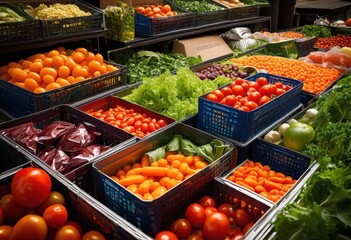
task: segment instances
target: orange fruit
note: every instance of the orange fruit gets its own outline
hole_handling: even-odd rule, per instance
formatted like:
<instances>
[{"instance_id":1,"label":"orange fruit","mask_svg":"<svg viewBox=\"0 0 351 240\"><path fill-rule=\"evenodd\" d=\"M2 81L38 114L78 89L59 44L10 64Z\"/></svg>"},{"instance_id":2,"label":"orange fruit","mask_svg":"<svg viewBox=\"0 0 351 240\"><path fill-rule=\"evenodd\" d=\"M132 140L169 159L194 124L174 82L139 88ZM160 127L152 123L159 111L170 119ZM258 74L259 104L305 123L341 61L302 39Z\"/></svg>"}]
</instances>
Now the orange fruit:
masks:
<instances>
[{"instance_id":1,"label":"orange fruit","mask_svg":"<svg viewBox=\"0 0 351 240\"><path fill-rule=\"evenodd\" d=\"M45 88L46 91L48 91L61 88L61 85L55 82L48 84Z\"/></svg>"},{"instance_id":2,"label":"orange fruit","mask_svg":"<svg viewBox=\"0 0 351 240\"><path fill-rule=\"evenodd\" d=\"M85 56L82 52L74 52L72 55L73 60L77 63L80 63L84 60Z\"/></svg>"},{"instance_id":3,"label":"orange fruit","mask_svg":"<svg viewBox=\"0 0 351 240\"><path fill-rule=\"evenodd\" d=\"M30 66L29 68L31 72L40 73L41 70L44 66L43 67L43 63L39 62L33 62Z\"/></svg>"},{"instance_id":4,"label":"orange fruit","mask_svg":"<svg viewBox=\"0 0 351 240\"><path fill-rule=\"evenodd\" d=\"M59 56L54 56L52 59L52 67L56 67L56 68L60 67L64 65L64 60Z\"/></svg>"},{"instance_id":5,"label":"orange fruit","mask_svg":"<svg viewBox=\"0 0 351 240\"><path fill-rule=\"evenodd\" d=\"M165 5L161 8L161 10L163 13L167 13L171 11L171 7L167 4Z\"/></svg>"},{"instance_id":6,"label":"orange fruit","mask_svg":"<svg viewBox=\"0 0 351 240\"><path fill-rule=\"evenodd\" d=\"M89 62L95 59L95 54L91 52L88 52L86 55L84 60L88 62Z\"/></svg>"},{"instance_id":7,"label":"orange fruit","mask_svg":"<svg viewBox=\"0 0 351 240\"><path fill-rule=\"evenodd\" d=\"M71 71L69 67L67 66L60 66L58 70L58 75L63 78L67 78L70 74Z\"/></svg>"},{"instance_id":8,"label":"orange fruit","mask_svg":"<svg viewBox=\"0 0 351 240\"><path fill-rule=\"evenodd\" d=\"M42 77L43 83L48 84L55 82L55 80L53 76L51 75L44 75L46 76Z\"/></svg>"},{"instance_id":9,"label":"orange fruit","mask_svg":"<svg viewBox=\"0 0 351 240\"><path fill-rule=\"evenodd\" d=\"M46 67L52 67L53 63L53 58L48 57L43 60L43 65Z\"/></svg>"},{"instance_id":10,"label":"orange fruit","mask_svg":"<svg viewBox=\"0 0 351 240\"><path fill-rule=\"evenodd\" d=\"M56 80L56 84L57 83L62 87L70 85L70 82L65 79L61 78L59 78Z\"/></svg>"},{"instance_id":11,"label":"orange fruit","mask_svg":"<svg viewBox=\"0 0 351 240\"><path fill-rule=\"evenodd\" d=\"M87 69L84 68L80 66L78 66L74 68L71 75L77 78L78 77L82 76L82 77L86 78L89 74L87 70Z\"/></svg>"},{"instance_id":12,"label":"orange fruit","mask_svg":"<svg viewBox=\"0 0 351 240\"><path fill-rule=\"evenodd\" d=\"M38 85L37 81L32 78L26 78L24 82L25 88L30 91L34 91L38 86Z\"/></svg>"},{"instance_id":13,"label":"orange fruit","mask_svg":"<svg viewBox=\"0 0 351 240\"><path fill-rule=\"evenodd\" d=\"M18 63L14 62L10 62L8 65L8 68L18 68L22 69L22 65Z\"/></svg>"},{"instance_id":14,"label":"orange fruit","mask_svg":"<svg viewBox=\"0 0 351 240\"><path fill-rule=\"evenodd\" d=\"M72 84L76 82L75 77L71 76L69 76L65 79L71 84Z\"/></svg>"},{"instance_id":15,"label":"orange fruit","mask_svg":"<svg viewBox=\"0 0 351 240\"><path fill-rule=\"evenodd\" d=\"M99 71L99 70L101 66L100 62L97 61L97 60L93 60L88 63L88 68L90 72L92 72Z\"/></svg>"},{"instance_id":16,"label":"orange fruit","mask_svg":"<svg viewBox=\"0 0 351 240\"><path fill-rule=\"evenodd\" d=\"M42 82L41 76L37 73L35 72L29 72L28 74L28 78L32 78L33 79L39 84L43 83Z\"/></svg>"},{"instance_id":17,"label":"orange fruit","mask_svg":"<svg viewBox=\"0 0 351 240\"><path fill-rule=\"evenodd\" d=\"M47 91L42 87L37 87L36 90L35 88L33 92L39 94L37 93L42 93Z\"/></svg>"},{"instance_id":18,"label":"orange fruit","mask_svg":"<svg viewBox=\"0 0 351 240\"><path fill-rule=\"evenodd\" d=\"M25 88L25 86L24 82L15 82L14 84L19 87L24 88Z\"/></svg>"},{"instance_id":19,"label":"orange fruit","mask_svg":"<svg viewBox=\"0 0 351 240\"><path fill-rule=\"evenodd\" d=\"M47 57L53 58L54 56L58 56L60 54L59 51L55 50L50 50L52 51L48 52Z\"/></svg>"},{"instance_id":20,"label":"orange fruit","mask_svg":"<svg viewBox=\"0 0 351 240\"><path fill-rule=\"evenodd\" d=\"M41 60L45 59L45 55L43 54L35 54L31 56L26 59L32 62L34 62L36 60L40 59Z\"/></svg>"},{"instance_id":21,"label":"orange fruit","mask_svg":"<svg viewBox=\"0 0 351 240\"><path fill-rule=\"evenodd\" d=\"M43 68L42 68L40 72L40 76L43 78L46 75L50 75L54 77L55 80L57 77L57 71L53 68L49 67L45 67Z\"/></svg>"},{"instance_id":22,"label":"orange fruit","mask_svg":"<svg viewBox=\"0 0 351 240\"><path fill-rule=\"evenodd\" d=\"M65 64L71 71L75 68L77 64L76 63L73 59L74 58L68 57L65 62Z\"/></svg>"},{"instance_id":23,"label":"orange fruit","mask_svg":"<svg viewBox=\"0 0 351 240\"><path fill-rule=\"evenodd\" d=\"M75 52L79 52L83 54L84 55L86 55L88 52L89 51L85 48L79 47L81 48L76 48Z\"/></svg>"},{"instance_id":24,"label":"orange fruit","mask_svg":"<svg viewBox=\"0 0 351 240\"><path fill-rule=\"evenodd\" d=\"M103 63L103 59L104 60L102 55L98 53L95 55L95 60L97 60L101 65Z\"/></svg>"},{"instance_id":25,"label":"orange fruit","mask_svg":"<svg viewBox=\"0 0 351 240\"><path fill-rule=\"evenodd\" d=\"M10 74L13 79L17 82L24 82L28 75L26 72L19 68L13 68L9 74Z\"/></svg>"},{"instance_id":26,"label":"orange fruit","mask_svg":"<svg viewBox=\"0 0 351 240\"><path fill-rule=\"evenodd\" d=\"M30 65L33 63L31 61L27 60L23 60L21 65L23 65L21 66L25 69L26 68L30 68Z\"/></svg>"}]
</instances>

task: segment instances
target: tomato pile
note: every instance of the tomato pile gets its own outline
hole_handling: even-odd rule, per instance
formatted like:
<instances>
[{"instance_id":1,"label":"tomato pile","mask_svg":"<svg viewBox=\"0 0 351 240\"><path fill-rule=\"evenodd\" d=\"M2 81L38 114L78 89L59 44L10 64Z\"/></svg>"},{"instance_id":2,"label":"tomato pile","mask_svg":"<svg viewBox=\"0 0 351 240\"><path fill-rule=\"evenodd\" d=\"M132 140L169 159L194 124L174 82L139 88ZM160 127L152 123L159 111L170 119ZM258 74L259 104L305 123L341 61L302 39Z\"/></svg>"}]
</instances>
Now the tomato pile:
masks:
<instances>
[{"instance_id":1,"label":"tomato pile","mask_svg":"<svg viewBox=\"0 0 351 240\"><path fill-rule=\"evenodd\" d=\"M140 163L136 163L132 165L129 164L118 170L115 175L110 177L143 200L152 200L157 198L182 181L208 165L201 156L186 156L180 153L166 152L166 157L160 159L155 162L151 163L148 155L143 155Z\"/></svg>"},{"instance_id":2,"label":"tomato pile","mask_svg":"<svg viewBox=\"0 0 351 240\"><path fill-rule=\"evenodd\" d=\"M161 4L157 5L151 5L135 7L135 11L147 17L154 18L169 17L177 15L177 12L172 10L170 5L166 4L163 5Z\"/></svg>"},{"instance_id":3,"label":"tomato pile","mask_svg":"<svg viewBox=\"0 0 351 240\"><path fill-rule=\"evenodd\" d=\"M340 35L336 35L338 36L334 36L325 38L318 38L314 45L315 48L327 49L331 49L331 48L336 46L343 47L351 47L351 36Z\"/></svg>"},{"instance_id":4,"label":"tomato pile","mask_svg":"<svg viewBox=\"0 0 351 240\"><path fill-rule=\"evenodd\" d=\"M101 109L96 111L88 111L87 113L121 129L122 129L140 138L142 138L158 129L167 125L167 122L163 119L157 119L149 117L145 114L138 113L133 109L127 109L122 106L116 106L115 108L111 108L105 111Z\"/></svg>"},{"instance_id":5,"label":"tomato pile","mask_svg":"<svg viewBox=\"0 0 351 240\"><path fill-rule=\"evenodd\" d=\"M65 205L65 198L61 193L51 190L52 184L50 176L43 169L32 167L27 167L18 171L14 176L11 183L11 193L6 194L1 198L0 215L0 239L21 240L31 239L42 240L46 239L63 240L71 239L74 240L90 240L88 239L104 240L105 238L102 234L96 231L89 231L84 234L80 225L73 221L68 220L69 214Z\"/></svg>"},{"instance_id":6,"label":"tomato pile","mask_svg":"<svg viewBox=\"0 0 351 240\"><path fill-rule=\"evenodd\" d=\"M217 207L215 200L209 196L204 196L197 203L193 203L188 206L185 213L185 217L176 219L170 226L169 230L161 231L155 236L155 240L161 240L165 239L174 240L180 239L199 240L237 240L242 239L244 235L248 232L253 225L255 220L251 218L247 211L242 208L236 208L235 206L228 203L223 203Z\"/></svg>"},{"instance_id":7,"label":"tomato pile","mask_svg":"<svg viewBox=\"0 0 351 240\"><path fill-rule=\"evenodd\" d=\"M283 195L294 185L297 180L294 179L290 176L286 176L282 173L271 170L268 165L263 165L259 162L254 162L250 160L235 170L227 179L238 184L274 202L278 202Z\"/></svg>"},{"instance_id":8,"label":"tomato pile","mask_svg":"<svg viewBox=\"0 0 351 240\"><path fill-rule=\"evenodd\" d=\"M291 89L291 87L280 82L276 82L275 84L270 84L265 77L259 77L254 81L250 81L243 79L239 78L234 81L228 86L213 91L205 97L206 99L226 105L244 111L248 112L253 110L279 96L283 94L287 91Z\"/></svg>"}]
</instances>

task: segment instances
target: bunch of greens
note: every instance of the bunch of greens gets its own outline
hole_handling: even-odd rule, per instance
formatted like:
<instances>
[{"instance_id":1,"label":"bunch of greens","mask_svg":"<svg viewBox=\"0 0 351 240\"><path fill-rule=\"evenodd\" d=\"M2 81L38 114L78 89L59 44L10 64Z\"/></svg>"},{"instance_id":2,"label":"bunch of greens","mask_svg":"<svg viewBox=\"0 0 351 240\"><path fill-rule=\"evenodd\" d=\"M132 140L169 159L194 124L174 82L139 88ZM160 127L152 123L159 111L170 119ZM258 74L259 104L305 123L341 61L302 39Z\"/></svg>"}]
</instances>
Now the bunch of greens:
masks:
<instances>
[{"instance_id":1,"label":"bunch of greens","mask_svg":"<svg viewBox=\"0 0 351 240\"><path fill-rule=\"evenodd\" d=\"M224 144L224 142L218 139L213 139L210 143L199 146L197 146L189 140L184 138L180 135L175 135L170 142L166 145L158 148L150 152L146 153L149 157L151 162L154 162L161 158L165 158L166 154L166 151L179 152L187 156L193 156L197 155L202 157L210 163L214 162L216 160L226 153L229 149L229 145Z\"/></svg>"},{"instance_id":2,"label":"bunch of greens","mask_svg":"<svg viewBox=\"0 0 351 240\"><path fill-rule=\"evenodd\" d=\"M186 10L193 12L200 13L213 11L217 11L225 8L223 8L210 2L211 1L203 0L199 0L201 1L195 0L190 0L192 1L184 0L176 0L175 3Z\"/></svg>"},{"instance_id":3,"label":"bunch of greens","mask_svg":"<svg viewBox=\"0 0 351 240\"><path fill-rule=\"evenodd\" d=\"M327 239L351 239L351 170L350 166L344 166L338 167L333 165L328 168L316 173L307 181L307 185L298 197L298 201L294 203L288 204L285 208L280 211L274 224L276 233L276 239L286 239L290 240L297 239L301 240L306 239L316 239L320 240Z\"/></svg>"},{"instance_id":4,"label":"bunch of greens","mask_svg":"<svg viewBox=\"0 0 351 240\"><path fill-rule=\"evenodd\" d=\"M330 28L324 26L314 25L304 25L300 30L300 32L304 34L305 36L310 37L318 37L316 38L330 37L332 36Z\"/></svg>"},{"instance_id":5,"label":"bunch of greens","mask_svg":"<svg viewBox=\"0 0 351 240\"><path fill-rule=\"evenodd\" d=\"M158 76L167 71L175 71L180 68L185 67L189 67L193 66L202 62L201 56L193 57L186 57L181 54L177 53L169 53L167 54L149 51L138 51L130 56L127 61L126 66L128 70L127 73L128 83L131 84L141 81L146 77L154 77Z\"/></svg>"},{"instance_id":6,"label":"bunch of greens","mask_svg":"<svg viewBox=\"0 0 351 240\"><path fill-rule=\"evenodd\" d=\"M182 68L178 70L177 74L173 75L168 71L160 76L153 78L145 78L140 86L132 90L132 93L124 97L124 99L134 102L157 112L168 116L176 120L180 120L197 113L198 109L198 97L231 82L231 79L221 76L212 81L210 80L201 80L188 68Z\"/></svg>"}]
</instances>

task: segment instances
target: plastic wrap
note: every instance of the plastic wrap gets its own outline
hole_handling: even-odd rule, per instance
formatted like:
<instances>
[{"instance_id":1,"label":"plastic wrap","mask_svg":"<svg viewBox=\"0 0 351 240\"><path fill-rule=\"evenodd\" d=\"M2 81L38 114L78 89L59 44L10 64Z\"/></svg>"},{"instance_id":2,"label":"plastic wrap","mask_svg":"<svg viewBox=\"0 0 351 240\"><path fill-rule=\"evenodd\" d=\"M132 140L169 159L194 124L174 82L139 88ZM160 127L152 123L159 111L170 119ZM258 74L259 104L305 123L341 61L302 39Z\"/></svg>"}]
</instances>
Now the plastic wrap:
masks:
<instances>
[{"instance_id":1,"label":"plastic wrap","mask_svg":"<svg viewBox=\"0 0 351 240\"><path fill-rule=\"evenodd\" d=\"M47 146L51 146L54 142L55 140L59 139L66 134L71 131L75 128L75 125L71 123L60 121L56 121L47 126L38 134L37 138L37 142Z\"/></svg>"},{"instance_id":2,"label":"plastic wrap","mask_svg":"<svg viewBox=\"0 0 351 240\"><path fill-rule=\"evenodd\" d=\"M258 41L253 36L248 28L238 27L239 28L234 28L222 34L221 33L221 38L226 42L231 49L238 49L242 51L246 51L248 49L253 46L257 46L258 45Z\"/></svg>"}]
</instances>

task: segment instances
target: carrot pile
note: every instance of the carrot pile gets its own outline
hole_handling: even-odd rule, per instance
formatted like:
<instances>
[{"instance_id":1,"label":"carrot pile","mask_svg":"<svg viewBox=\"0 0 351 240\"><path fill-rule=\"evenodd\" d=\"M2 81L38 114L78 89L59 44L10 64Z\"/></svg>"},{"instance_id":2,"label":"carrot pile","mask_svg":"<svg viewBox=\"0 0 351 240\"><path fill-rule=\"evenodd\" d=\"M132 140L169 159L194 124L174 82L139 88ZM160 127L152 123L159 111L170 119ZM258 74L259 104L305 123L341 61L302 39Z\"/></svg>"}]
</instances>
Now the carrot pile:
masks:
<instances>
[{"instance_id":1,"label":"carrot pile","mask_svg":"<svg viewBox=\"0 0 351 240\"><path fill-rule=\"evenodd\" d=\"M298 180L294 180L291 176L286 176L282 173L271 170L268 165L263 165L259 162L254 162L249 159L246 163L241 166L231 173L231 175L227 177L227 179L237 184L257 193L262 196L276 203L294 184Z\"/></svg>"},{"instance_id":2,"label":"carrot pile","mask_svg":"<svg viewBox=\"0 0 351 240\"><path fill-rule=\"evenodd\" d=\"M120 184L139 197L144 200L151 200L155 199L163 194L168 190L175 186L185 179L189 177L193 174L199 171L208 165L201 156L186 156L180 153L168 152L167 151L165 159L160 159L155 162L151 163L149 157L145 154L142 158L140 163L136 163L132 165L127 165L117 171L115 175L110 177Z\"/></svg>"},{"instance_id":3,"label":"carrot pile","mask_svg":"<svg viewBox=\"0 0 351 240\"><path fill-rule=\"evenodd\" d=\"M290 31L286 31L284 32L278 32L274 33L266 32L261 32L264 34L270 36L275 36L289 38L297 39L304 38L305 36L304 34L297 32Z\"/></svg>"},{"instance_id":4,"label":"carrot pile","mask_svg":"<svg viewBox=\"0 0 351 240\"><path fill-rule=\"evenodd\" d=\"M337 79L341 74L340 70L329 68L323 67L301 61L291 59L272 56L264 55L257 55L253 56L234 59L229 60L239 65L246 66L253 66L260 70L263 69L267 71L268 73L281 76L298 80L303 82L303 90L314 94L318 94L325 89Z\"/></svg>"}]
</instances>

